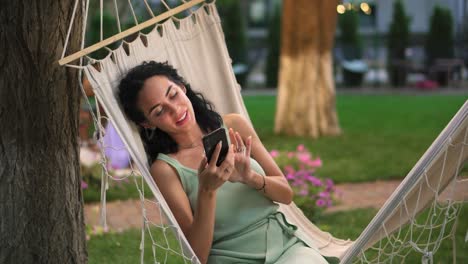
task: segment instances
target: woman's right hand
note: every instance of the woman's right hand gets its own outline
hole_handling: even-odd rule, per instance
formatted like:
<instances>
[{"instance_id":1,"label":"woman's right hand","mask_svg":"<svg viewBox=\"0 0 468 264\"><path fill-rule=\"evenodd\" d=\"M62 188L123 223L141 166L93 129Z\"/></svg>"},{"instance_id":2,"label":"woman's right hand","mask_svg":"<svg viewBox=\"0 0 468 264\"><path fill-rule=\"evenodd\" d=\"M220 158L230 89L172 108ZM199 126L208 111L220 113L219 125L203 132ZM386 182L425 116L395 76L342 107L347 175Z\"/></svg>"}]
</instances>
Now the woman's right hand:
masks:
<instances>
[{"instance_id":1,"label":"woman's right hand","mask_svg":"<svg viewBox=\"0 0 468 264\"><path fill-rule=\"evenodd\" d=\"M201 160L198 171L199 183L199 188L206 191L215 191L225 182L229 179L231 175L234 170L234 154L232 145L230 146L227 154L225 160L221 163L219 167L216 165L221 149L221 141L216 146L213 154L210 161L208 162L206 156Z\"/></svg>"}]
</instances>

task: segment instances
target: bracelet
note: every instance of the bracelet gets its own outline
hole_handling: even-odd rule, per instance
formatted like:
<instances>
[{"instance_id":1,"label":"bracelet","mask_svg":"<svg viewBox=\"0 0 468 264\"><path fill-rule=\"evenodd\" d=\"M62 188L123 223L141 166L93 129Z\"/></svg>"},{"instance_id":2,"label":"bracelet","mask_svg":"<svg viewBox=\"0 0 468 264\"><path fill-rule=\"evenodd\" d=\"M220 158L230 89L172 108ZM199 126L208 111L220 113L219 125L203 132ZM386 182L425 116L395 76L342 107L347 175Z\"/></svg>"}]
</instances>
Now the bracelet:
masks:
<instances>
[{"instance_id":1,"label":"bracelet","mask_svg":"<svg viewBox=\"0 0 468 264\"><path fill-rule=\"evenodd\" d=\"M263 181L263 185L259 188L254 188L258 191L263 190L264 194L266 192L265 187L266 187L266 183L265 176L262 175Z\"/></svg>"}]
</instances>

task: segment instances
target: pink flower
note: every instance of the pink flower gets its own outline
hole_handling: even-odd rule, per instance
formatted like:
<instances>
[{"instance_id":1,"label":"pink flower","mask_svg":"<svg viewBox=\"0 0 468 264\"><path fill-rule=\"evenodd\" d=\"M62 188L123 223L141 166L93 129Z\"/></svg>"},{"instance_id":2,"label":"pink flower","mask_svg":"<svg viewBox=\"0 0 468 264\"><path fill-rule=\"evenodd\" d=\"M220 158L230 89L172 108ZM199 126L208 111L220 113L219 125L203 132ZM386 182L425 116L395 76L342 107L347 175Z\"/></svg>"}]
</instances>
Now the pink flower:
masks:
<instances>
[{"instance_id":1,"label":"pink flower","mask_svg":"<svg viewBox=\"0 0 468 264\"><path fill-rule=\"evenodd\" d=\"M323 179L314 176L315 170L323 165L322 160L318 157L313 157L312 153L308 151L304 144L298 144L296 151L284 152L275 149L269 152L272 158L287 156L287 159L276 159L281 165L283 173L293 189L296 195L300 196L311 202L315 202L315 207L323 209L332 206L333 201L331 197L336 195L336 193L333 181L329 179Z\"/></svg>"},{"instance_id":2,"label":"pink flower","mask_svg":"<svg viewBox=\"0 0 468 264\"><path fill-rule=\"evenodd\" d=\"M279 155L279 151L277 150L271 150L270 153L270 155L274 158L278 157Z\"/></svg>"},{"instance_id":3,"label":"pink flower","mask_svg":"<svg viewBox=\"0 0 468 264\"><path fill-rule=\"evenodd\" d=\"M314 176L310 176L306 179L309 181L315 186L320 187L318 186L322 186L322 181L318 178Z\"/></svg>"},{"instance_id":4,"label":"pink flower","mask_svg":"<svg viewBox=\"0 0 468 264\"><path fill-rule=\"evenodd\" d=\"M302 179L296 178L295 179L293 183L292 181L292 185L295 186L300 186L304 184L304 181Z\"/></svg>"},{"instance_id":5,"label":"pink flower","mask_svg":"<svg viewBox=\"0 0 468 264\"><path fill-rule=\"evenodd\" d=\"M87 189L88 188L88 184L84 181L82 179L81 184L81 189Z\"/></svg>"},{"instance_id":6,"label":"pink flower","mask_svg":"<svg viewBox=\"0 0 468 264\"><path fill-rule=\"evenodd\" d=\"M307 163L310 161L311 157L310 153L306 152L302 152L297 154L297 158L298 158L300 162L308 164Z\"/></svg>"},{"instance_id":7,"label":"pink flower","mask_svg":"<svg viewBox=\"0 0 468 264\"><path fill-rule=\"evenodd\" d=\"M290 165L286 165L284 168L284 172L287 173L294 173L295 171L294 167Z\"/></svg>"},{"instance_id":8,"label":"pink flower","mask_svg":"<svg viewBox=\"0 0 468 264\"><path fill-rule=\"evenodd\" d=\"M319 197L324 198L329 198L330 197L330 193L325 191L324 192L320 192L318 195Z\"/></svg>"},{"instance_id":9,"label":"pink flower","mask_svg":"<svg viewBox=\"0 0 468 264\"><path fill-rule=\"evenodd\" d=\"M313 175L309 175L309 174L304 177L307 181L313 182L311 181L313 181L315 177Z\"/></svg>"},{"instance_id":10,"label":"pink flower","mask_svg":"<svg viewBox=\"0 0 468 264\"><path fill-rule=\"evenodd\" d=\"M309 160L307 163L307 165L311 166L312 167L320 167L322 166L322 162L320 158L317 158L313 160Z\"/></svg>"},{"instance_id":11,"label":"pink flower","mask_svg":"<svg viewBox=\"0 0 468 264\"><path fill-rule=\"evenodd\" d=\"M301 144L297 146L297 151L299 152L303 152L305 150L305 146L302 144Z\"/></svg>"},{"instance_id":12,"label":"pink flower","mask_svg":"<svg viewBox=\"0 0 468 264\"><path fill-rule=\"evenodd\" d=\"M308 194L308 189L306 188L304 188L300 190L299 195L303 196L307 196Z\"/></svg>"},{"instance_id":13,"label":"pink flower","mask_svg":"<svg viewBox=\"0 0 468 264\"><path fill-rule=\"evenodd\" d=\"M323 207L327 204L326 203L324 200L320 199L319 198L316 202L316 205L319 207Z\"/></svg>"},{"instance_id":14,"label":"pink flower","mask_svg":"<svg viewBox=\"0 0 468 264\"><path fill-rule=\"evenodd\" d=\"M332 180L327 178L326 181L327 190L328 189L333 189L334 185L333 181Z\"/></svg>"}]
</instances>

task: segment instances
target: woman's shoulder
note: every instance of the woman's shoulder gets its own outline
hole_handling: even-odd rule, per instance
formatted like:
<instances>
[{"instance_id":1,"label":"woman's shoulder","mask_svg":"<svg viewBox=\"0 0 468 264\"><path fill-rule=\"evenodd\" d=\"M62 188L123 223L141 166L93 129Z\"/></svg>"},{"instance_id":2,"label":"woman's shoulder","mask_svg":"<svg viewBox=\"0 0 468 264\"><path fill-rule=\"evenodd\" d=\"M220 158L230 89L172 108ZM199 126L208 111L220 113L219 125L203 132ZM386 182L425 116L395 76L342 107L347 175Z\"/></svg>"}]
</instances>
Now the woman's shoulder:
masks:
<instances>
[{"instance_id":1,"label":"woman's shoulder","mask_svg":"<svg viewBox=\"0 0 468 264\"><path fill-rule=\"evenodd\" d=\"M151 164L150 171L154 178L164 178L176 175L176 173L173 167L167 162L161 159L157 159Z\"/></svg>"},{"instance_id":2,"label":"woman's shoulder","mask_svg":"<svg viewBox=\"0 0 468 264\"><path fill-rule=\"evenodd\" d=\"M249 122L246 118L241 115L237 113L231 113L227 114L222 117L225 125L229 128L233 128L235 130L242 130L249 126L250 126Z\"/></svg>"}]
</instances>

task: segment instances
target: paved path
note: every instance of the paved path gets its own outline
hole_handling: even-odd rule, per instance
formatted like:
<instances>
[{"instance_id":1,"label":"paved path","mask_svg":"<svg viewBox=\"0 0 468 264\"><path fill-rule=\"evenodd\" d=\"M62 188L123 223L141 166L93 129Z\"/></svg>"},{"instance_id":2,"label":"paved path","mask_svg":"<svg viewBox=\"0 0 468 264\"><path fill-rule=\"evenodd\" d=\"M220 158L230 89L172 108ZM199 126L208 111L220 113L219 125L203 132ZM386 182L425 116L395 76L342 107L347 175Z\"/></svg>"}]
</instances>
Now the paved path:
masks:
<instances>
[{"instance_id":1,"label":"paved path","mask_svg":"<svg viewBox=\"0 0 468 264\"><path fill-rule=\"evenodd\" d=\"M400 183L400 181L379 181L367 183L356 183L340 184L336 186L338 204L328 209L327 212L333 212L363 208L380 208ZM120 231L129 228L140 228L142 225L141 202L138 200L129 200L127 201L115 201L107 204L107 223L111 230ZM86 223L91 226L99 224L99 204L85 204L85 213ZM154 223L160 223L161 215L154 203L147 201L145 205L147 209L147 217ZM463 200L468 201L468 178L464 183L460 183L457 187L457 191L454 198L458 200ZM447 194L443 194L440 199L443 200L447 197Z\"/></svg>"}]
</instances>

